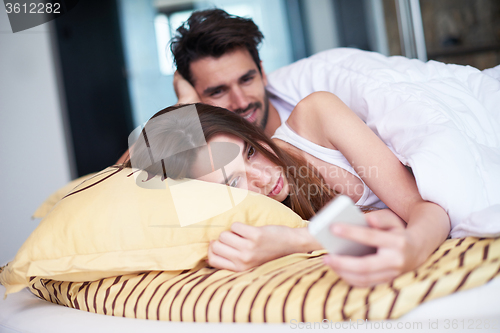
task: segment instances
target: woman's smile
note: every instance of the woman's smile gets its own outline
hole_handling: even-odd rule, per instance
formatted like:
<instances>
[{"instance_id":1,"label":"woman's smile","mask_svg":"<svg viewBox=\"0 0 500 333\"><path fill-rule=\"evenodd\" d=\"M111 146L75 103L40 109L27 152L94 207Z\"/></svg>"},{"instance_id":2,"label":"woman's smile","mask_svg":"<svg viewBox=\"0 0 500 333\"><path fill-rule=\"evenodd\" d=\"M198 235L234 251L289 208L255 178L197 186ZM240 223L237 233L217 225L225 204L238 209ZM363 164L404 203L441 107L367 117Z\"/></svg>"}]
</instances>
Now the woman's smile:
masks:
<instances>
[{"instance_id":1,"label":"woman's smile","mask_svg":"<svg viewBox=\"0 0 500 333\"><path fill-rule=\"evenodd\" d=\"M271 191L271 192L267 194L267 196L272 197L273 197L280 193L283 188L283 184L284 185L282 174L281 176L281 173L277 181L275 186L274 187Z\"/></svg>"}]
</instances>

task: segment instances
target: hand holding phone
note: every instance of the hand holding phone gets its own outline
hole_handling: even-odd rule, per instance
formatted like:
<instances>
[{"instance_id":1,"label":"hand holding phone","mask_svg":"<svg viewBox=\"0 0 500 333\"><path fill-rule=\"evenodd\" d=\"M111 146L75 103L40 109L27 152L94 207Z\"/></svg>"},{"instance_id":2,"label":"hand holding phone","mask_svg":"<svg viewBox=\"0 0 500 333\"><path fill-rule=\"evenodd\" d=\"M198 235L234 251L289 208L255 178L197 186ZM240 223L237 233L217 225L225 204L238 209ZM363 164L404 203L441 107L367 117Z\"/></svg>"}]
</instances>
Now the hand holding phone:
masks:
<instances>
[{"instance_id":1,"label":"hand holding phone","mask_svg":"<svg viewBox=\"0 0 500 333\"><path fill-rule=\"evenodd\" d=\"M356 207L351 199L347 196L341 195L324 206L315 216L311 218L308 227L309 231L329 253L334 254L360 256L376 252L376 248L365 245L346 239L334 236L330 230L330 226L335 223L362 226L368 227L364 214Z\"/></svg>"}]
</instances>

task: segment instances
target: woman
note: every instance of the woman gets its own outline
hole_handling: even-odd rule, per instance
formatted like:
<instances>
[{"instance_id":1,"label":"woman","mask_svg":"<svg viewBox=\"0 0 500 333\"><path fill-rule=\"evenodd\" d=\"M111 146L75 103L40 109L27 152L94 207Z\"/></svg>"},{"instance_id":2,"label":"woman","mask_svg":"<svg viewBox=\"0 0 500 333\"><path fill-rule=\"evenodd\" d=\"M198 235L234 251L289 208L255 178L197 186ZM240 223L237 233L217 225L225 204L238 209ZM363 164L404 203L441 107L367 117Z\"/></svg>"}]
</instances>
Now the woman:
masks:
<instances>
[{"instance_id":1,"label":"woman","mask_svg":"<svg viewBox=\"0 0 500 333\"><path fill-rule=\"evenodd\" d=\"M161 111L146 124L147 140L142 144L136 143L132 151L132 161L144 161L143 165L133 164L152 173L176 178L189 177L241 187L270 196L288 205L302 217L308 219L337 193L348 195L359 205L379 206L380 200L391 209L369 212L366 219L372 228L363 228L351 226L337 226L331 231L336 235L378 248L376 254L360 257L325 255L325 263L331 267L348 283L358 286L368 286L387 281L421 264L446 238L450 230L449 218L445 211L436 204L422 200L413 177L379 138L346 106L334 94L319 92L310 95L298 104L287 121L290 130L310 143L318 145L332 152L339 151L352 165L352 172L346 172L345 168L324 161L280 139L269 140L260 130L229 111L200 104L196 105L204 136L210 146L219 142L229 142L239 146L242 160L225 165L219 173L208 173L203 167L202 148L195 148L199 139L188 137L196 144L178 154L178 144L173 138L186 141L186 135L178 131L184 127L181 122L167 123L153 121L176 107ZM322 248L304 229L293 229L271 225L257 228L234 222L231 231L222 233L209 247L208 263L214 267L235 270L244 270L281 256L296 252L305 252ZM151 149L169 157L151 165L149 157ZM312 184L316 185L314 193L305 191ZM401 221L407 222L406 229Z\"/></svg>"}]
</instances>

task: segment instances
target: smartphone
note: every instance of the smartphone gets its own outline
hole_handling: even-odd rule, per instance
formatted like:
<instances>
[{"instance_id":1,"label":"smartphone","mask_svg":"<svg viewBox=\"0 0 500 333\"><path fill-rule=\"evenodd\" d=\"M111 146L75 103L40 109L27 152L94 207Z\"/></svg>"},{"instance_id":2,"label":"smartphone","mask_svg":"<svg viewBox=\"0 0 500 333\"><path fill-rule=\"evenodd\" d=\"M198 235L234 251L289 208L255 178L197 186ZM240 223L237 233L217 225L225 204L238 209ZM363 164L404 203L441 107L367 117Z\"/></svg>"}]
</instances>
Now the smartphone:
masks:
<instances>
[{"instance_id":1,"label":"smartphone","mask_svg":"<svg viewBox=\"0 0 500 333\"><path fill-rule=\"evenodd\" d=\"M311 218L308 227L309 231L329 253L335 254L355 256L360 256L376 252L376 248L365 245L346 239L334 236L330 230L330 226L335 223L362 226L368 227L364 214L356 207L351 199L347 196L341 195L324 206L315 216Z\"/></svg>"}]
</instances>

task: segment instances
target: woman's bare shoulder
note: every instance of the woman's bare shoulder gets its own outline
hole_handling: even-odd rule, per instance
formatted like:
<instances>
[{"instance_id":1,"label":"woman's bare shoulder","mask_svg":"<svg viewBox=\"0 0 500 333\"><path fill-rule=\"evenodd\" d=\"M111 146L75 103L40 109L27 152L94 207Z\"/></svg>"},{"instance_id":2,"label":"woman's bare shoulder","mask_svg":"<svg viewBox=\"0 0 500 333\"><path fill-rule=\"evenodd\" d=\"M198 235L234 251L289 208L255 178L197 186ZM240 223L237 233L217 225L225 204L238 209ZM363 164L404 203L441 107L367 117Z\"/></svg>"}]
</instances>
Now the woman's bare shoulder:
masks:
<instances>
[{"instance_id":1,"label":"woman's bare shoulder","mask_svg":"<svg viewBox=\"0 0 500 333\"><path fill-rule=\"evenodd\" d=\"M320 91L312 93L299 102L293 110L286 122L291 129L300 136L318 145L332 149L336 149L328 139L326 134L334 116L336 103L343 103L332 93ZM326 108L323 106L326 104L331 107Z\"/></svg>"}]
</instances>

